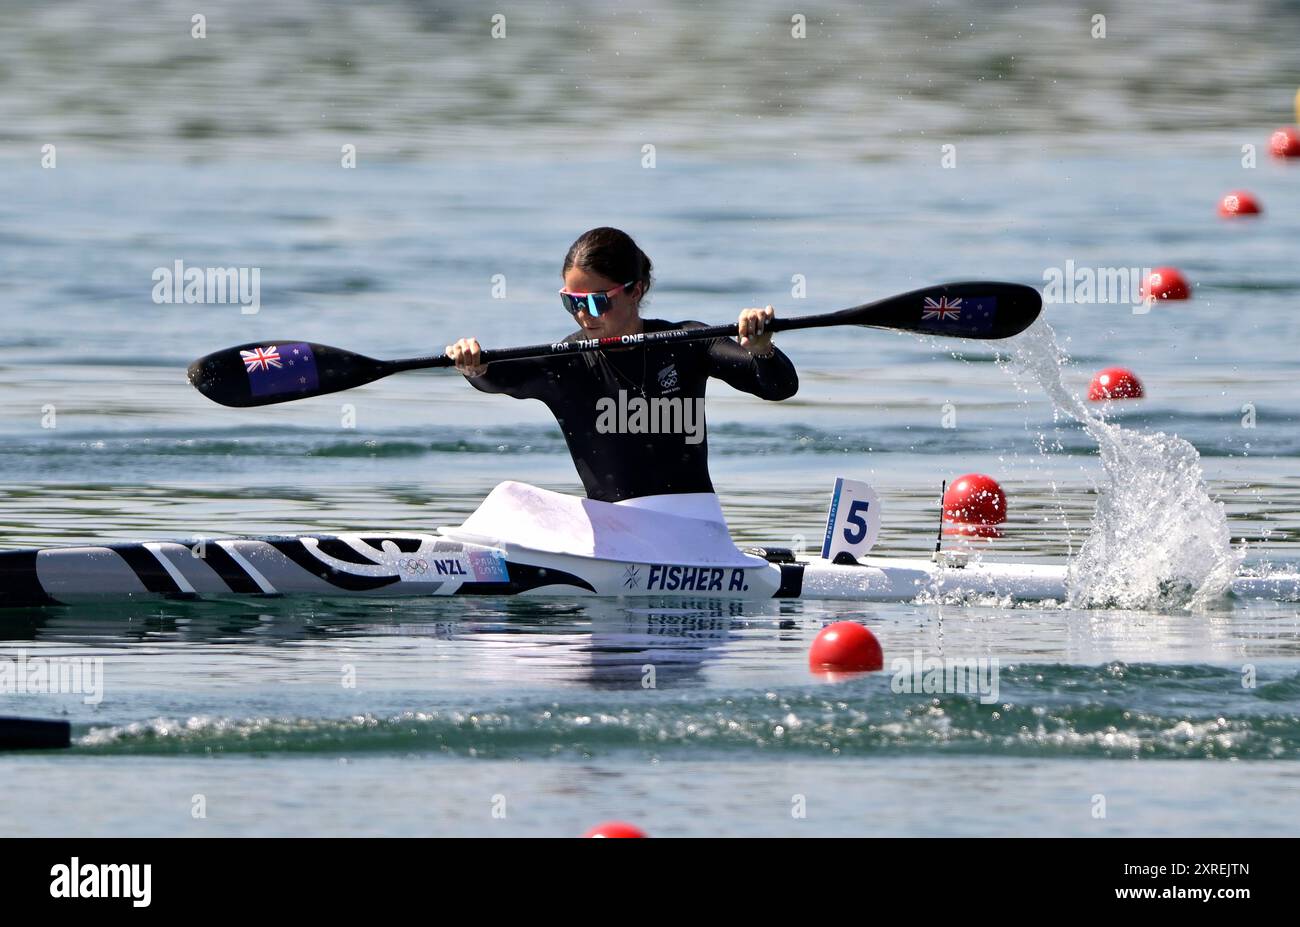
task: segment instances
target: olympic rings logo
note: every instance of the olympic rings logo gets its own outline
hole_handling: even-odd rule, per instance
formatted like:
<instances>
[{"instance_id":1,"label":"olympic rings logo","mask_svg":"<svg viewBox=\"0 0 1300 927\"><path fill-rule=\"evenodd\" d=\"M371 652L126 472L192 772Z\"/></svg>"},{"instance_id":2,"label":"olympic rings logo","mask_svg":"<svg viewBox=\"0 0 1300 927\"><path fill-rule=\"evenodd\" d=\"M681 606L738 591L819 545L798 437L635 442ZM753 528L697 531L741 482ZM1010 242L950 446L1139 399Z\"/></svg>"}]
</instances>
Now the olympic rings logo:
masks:
<instances>
[{"instance_id":1,"label":"olympic rings logo","mask_svg":"<svg viewBox=\"0 0 1300 927\"><path fill-rule=\"evenodd\" d=\"M399 561L399 568L405 572L413 574L425 574L428 570L428 563L422 559L409 558Z\"/></svg>"}]
</instances>

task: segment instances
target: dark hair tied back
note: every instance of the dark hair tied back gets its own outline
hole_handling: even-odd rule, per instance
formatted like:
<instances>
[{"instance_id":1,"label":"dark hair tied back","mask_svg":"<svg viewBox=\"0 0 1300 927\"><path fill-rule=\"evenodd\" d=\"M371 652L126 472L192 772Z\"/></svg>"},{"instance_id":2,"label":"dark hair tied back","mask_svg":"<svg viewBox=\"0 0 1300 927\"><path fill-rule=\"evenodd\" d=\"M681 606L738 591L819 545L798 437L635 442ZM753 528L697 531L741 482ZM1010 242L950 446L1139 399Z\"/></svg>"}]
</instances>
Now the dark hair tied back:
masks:
<instances>
[{"instance_id":1,"label":"dark hair tied back","mask_svg":"<svg viewBox=\"0 0 1300 927\"><path fill-rule=\"evenodd\" d=\"M652 284L652 262L629 235L618 229L610 227L599 227L586 232L573 243L565 256L562 274L575 267L598 274L619 283L638 282L642 284L642 299Z\"/></svg>"}]
</instances>

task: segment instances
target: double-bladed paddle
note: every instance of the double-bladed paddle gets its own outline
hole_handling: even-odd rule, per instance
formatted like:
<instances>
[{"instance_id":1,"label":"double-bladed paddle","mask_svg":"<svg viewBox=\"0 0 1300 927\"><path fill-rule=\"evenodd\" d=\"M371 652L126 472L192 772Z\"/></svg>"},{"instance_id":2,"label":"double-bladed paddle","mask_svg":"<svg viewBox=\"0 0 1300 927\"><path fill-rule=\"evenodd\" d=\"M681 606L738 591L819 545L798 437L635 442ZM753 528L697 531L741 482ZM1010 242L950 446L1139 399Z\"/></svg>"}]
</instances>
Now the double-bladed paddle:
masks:
<instances>
[{"instance_id":1,"label":"double-bladed paddle","mask_svg":"<svg viewBox=\"0 0 1300 927\"><path fill-rule=\"evenodd\" d=\"M444 355L395 360L379 360L330 346L287 340L266 340L217 351L191 363L188 373L191 383L210 400L232 407L260 406L311 397L353 388L401 371L451 367L454 361ZM971 339L1002 339L1020 333L1038 317L1042 303L1039 292L1030 286L993 282L960 282L925 288L832 313L773 319L765 328L772 332L851 325ZM521 359L564 356L601 349L733 337L739 333L737 323L482 351L481 364Z\"/></svg>"}]
</instances>

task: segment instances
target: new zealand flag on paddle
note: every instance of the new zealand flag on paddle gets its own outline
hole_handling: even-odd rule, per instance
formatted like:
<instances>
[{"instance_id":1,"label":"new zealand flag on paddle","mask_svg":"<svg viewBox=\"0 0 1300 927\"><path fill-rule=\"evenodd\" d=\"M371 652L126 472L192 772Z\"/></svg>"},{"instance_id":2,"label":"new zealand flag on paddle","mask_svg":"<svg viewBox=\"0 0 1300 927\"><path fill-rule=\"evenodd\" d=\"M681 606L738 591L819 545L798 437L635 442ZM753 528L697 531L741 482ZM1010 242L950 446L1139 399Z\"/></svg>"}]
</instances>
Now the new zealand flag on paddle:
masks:
<instances>
[{"instance_id":1,"label":"new zealand flag on paddle","mask_svg":"<svg viewBox=\"0 0 1300 927\"><path fill-rule=\"evenodd\" d=\"M937 298L924 297L921 309L919 331L941 335L984 336L991 332L993 327L997 301L996 297L950 297L942 296Z\"/></svg>"},{"instance_id":2,"label":"new zealand flag on paddle","mask_svg":"<svg viewBox=\"0 0 1300 927\"><path fill-rule=\"evenodd\" d=\"M315 359L308 343L288 343L290 344L260 346L251 350L240 350L249 380L250 391L253 396L262 397L308 391L317 388L319 383Z\"/></svg>"}]
</instances>

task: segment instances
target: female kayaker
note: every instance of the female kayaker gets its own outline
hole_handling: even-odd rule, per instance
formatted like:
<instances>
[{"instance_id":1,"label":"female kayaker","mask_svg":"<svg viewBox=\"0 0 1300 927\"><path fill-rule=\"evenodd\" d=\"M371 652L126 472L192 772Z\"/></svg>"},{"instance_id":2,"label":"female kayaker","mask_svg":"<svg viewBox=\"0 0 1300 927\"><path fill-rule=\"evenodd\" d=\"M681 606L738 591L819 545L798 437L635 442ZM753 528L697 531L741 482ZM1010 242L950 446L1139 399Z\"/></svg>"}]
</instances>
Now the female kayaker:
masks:
<instances>
[{"instance_id":1,"label":"female kayaker","mask_svg":"<svg viewBox=\"0 0 1300 927\"><path fill-rule=\"evenodd\" d=\"M704 432L703 403L707 379L715 376L737 389L767 400L784 400L796 394L799 378L790 360L775 347L764 325L774 317L773 307L743 309L739 315L739 342L729 338L603 350L558 357L480 364L480 342L468 337L446 347L458 370L480 391L543 401L558 420L588 498L610 502L669 494L713 493ZM640 308L652 283L652 263L630 236L618 229L603 227L586 232L574 242L563 261L561 301L582 328L564 339L570 341L705 326L696 321L672 322L641 317ZM669 421L667 429L654 427Z\"/></svg>"}]
</instances>

